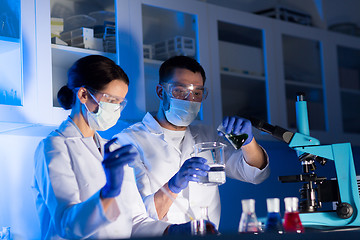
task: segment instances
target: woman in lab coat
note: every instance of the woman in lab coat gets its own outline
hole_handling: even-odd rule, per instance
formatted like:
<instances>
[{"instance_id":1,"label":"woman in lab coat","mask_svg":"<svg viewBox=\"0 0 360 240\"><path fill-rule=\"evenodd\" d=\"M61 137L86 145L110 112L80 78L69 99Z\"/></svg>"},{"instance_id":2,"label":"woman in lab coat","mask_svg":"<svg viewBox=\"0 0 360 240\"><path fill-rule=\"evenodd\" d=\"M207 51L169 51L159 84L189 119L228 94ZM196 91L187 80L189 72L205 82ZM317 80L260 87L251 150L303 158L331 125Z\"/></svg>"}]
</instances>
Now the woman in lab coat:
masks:
<instances>
[{"instance_id":1,"label":"woman in lab coat","mask_svg":"<svg viewBox=\"0 0 360 240\"><path fill-rule=\"evenodd\" d=\"M68 84L60 89L58 96L59 102L64 109L71 109L70 115L61 125L39 144L35 154L35 170L34 187L36 191L36 201L38 213L40 218L42 239L108 238L127 238L133 236L146 236L163 235L165 228L170 231L169 224L149 219L136 186L133 171L128 165L137 155L131 145L117 148L113 140L108 143L97 134L96 130L106 130L115 124L120 116L121 110L125 107L129 81L124 71L111 60L105 57L93 55L78 60L70 69L68 73Z\"/></svg>"}]
</instances>

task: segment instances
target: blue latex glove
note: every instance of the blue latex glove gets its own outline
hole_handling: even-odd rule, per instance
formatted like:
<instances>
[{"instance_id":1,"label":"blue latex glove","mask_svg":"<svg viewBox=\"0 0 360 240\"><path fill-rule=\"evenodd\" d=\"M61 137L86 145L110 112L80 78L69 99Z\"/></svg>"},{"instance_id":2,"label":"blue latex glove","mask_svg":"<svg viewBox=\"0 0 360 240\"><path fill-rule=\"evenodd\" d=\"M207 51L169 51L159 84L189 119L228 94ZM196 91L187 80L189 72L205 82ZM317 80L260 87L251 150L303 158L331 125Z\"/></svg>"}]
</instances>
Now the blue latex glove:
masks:
<instances>
[{"instance_id":1,"label":"blue latex glove","mask_svg":"<svg viewBox=\"0 0 360 240\"><path fill-rule=\"evenodd\" d=\"M100 194L102 198L110 198L118 196L120 194L121 188L122 183L124 175L124 166L127 164L132 162L137 154L133 149L135 148L131 145L126 145L111 152L109 149L110 145L114 143L117 139L116 137L108 142L104 146L105 150L104 159L102 163L106 176L106 182L105 186L101 189Z\"/></svg>"},{"instance_id":2,"label":"blue latex glove","mask_svg":"<svg viewBox=\"0 0 360 240\"><path fill-rule=\"evenodd\" d=\"M191 235L191 222L186 222L188 223L180 224L173 224L168 227L166 231L165 229L164 235ZM206 235L209 235L214 234L218 235L219 233L216 228L214 224L210 221L206 220Z\"/></svg>"},{"instance_id":3,"label":"blue latex glove","mask_svg":"<svg viewBox=\"0 0 360 240\"><path fill-rule=\"evenodd\" d=\"M189 181L193 181L198 182L199 180L200 179L196 176L207 176L207 171L211 170L209 166L205 164L207 161L206 159L199 157L192 157L184 162L179 171L169 180L168 185L169 189L174 193L179 193L179 192L187 187Z\"/></svg>"},{"instance_id":4,"label":"blue latex glove","mask_svg":"<svg viewBox=\"0 0 360 240\"><path fill-rule=\"evenodd\" d=\"M232 117L226 116L228 117L224 117L222 124L226 130L226 133L229 134L231 133L235 135L246 134L248 135L248 137L244 143L243 146L244 146L248 144L252 141L253 137L252 129L252 125L250 121L246 119L236 116L230 116ZM219 135L222 136L222 132L218 132Z\"/></svg>"}]
</instances>

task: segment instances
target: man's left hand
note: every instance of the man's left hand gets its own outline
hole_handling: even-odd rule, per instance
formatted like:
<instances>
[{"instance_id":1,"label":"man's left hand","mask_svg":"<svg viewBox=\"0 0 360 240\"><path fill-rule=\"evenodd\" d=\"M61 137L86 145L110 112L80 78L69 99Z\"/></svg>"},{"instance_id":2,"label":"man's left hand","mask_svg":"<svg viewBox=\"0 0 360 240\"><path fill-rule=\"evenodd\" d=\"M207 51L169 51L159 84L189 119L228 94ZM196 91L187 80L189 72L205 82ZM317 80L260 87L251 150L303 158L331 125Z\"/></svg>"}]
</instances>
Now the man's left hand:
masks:
<instances>
[{"instance_id":1,"label":"man's left hand","mask_svg":"<svg viewBox=\"0 0 360 240\"><path fill-rule=\"evenodd\" d=\"M252 125L250 121L244 118L243 118L236 116L225 116L223 120L222 124L226 130L226 133L229 134L231 133L235 135L246 134L248 135L248 137L244 143L243 146L244 146L248 144L252 141L253 137L252 129Z\"/></svg>"}]
</instances>

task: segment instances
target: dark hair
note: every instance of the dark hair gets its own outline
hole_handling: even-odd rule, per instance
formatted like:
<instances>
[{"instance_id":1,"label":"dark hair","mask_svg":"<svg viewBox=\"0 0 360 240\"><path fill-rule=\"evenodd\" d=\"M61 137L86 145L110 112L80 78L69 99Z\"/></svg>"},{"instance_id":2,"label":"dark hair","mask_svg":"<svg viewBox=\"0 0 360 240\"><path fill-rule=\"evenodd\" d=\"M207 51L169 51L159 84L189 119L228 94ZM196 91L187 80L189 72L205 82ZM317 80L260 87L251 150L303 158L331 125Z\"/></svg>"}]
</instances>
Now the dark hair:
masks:
<instances>
[{"instance_id":1,"label":"dark hair","mask_svg":"<svg viewBox=\"0 0 360 240\"><path fill-rule=\"evenodd\" d=\"M160 67L159 72L159 83L167 82L169 79L173 74L175 69L177 68L181 68L189 70L195 73L200 73L203 79L203 83L205 84L206 77L205 72L202 66L194 59L190 57L184 56L174 56L165 61Z\"/></svg>"},{"instance_id":2,"label":"dark hair","mask_svg":"<svg viewBox=\"0 0 360 240\"><path fill-rule=\"evenodd\" d=\"M107 84L116 79L120 80L124 82L129 86L129 79L127 75L120 66L110 59L106 57L98 55L90 55L80 59L76 61L68 71L68 83L60 89L57 95L58 100L61 106L65 109L71 109L75 102L76 96L75 91L79 88L83 86L89 87L89 88L100 91L104 89Z\"/></svg>"}]
</instances>

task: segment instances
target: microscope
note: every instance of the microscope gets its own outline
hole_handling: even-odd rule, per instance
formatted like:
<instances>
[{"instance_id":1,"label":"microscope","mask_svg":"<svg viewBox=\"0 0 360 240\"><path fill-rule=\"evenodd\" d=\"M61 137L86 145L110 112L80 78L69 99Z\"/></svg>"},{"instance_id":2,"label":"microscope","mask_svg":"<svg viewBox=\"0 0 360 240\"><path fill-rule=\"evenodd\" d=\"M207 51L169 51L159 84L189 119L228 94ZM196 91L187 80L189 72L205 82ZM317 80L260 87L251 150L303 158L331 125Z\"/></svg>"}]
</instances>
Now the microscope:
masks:
<instances>
[{"instance_id":1,"label":"microscope","mask_svg":"<svg viewBox=\"0 0 360 240\"><path fill-rule=\"evenodd\" d=\"M296 151L303 170L303 174L288 176L280 176L279 180L284 183L295 182L299 182L303 183L300 193L299 209L301 222L306 227L321 227L360 226L360 199L359 192L351 147L350 143L340 143L328 145L321 145L319 140L310 136L307 109L307 104L302 93L297 94L296 109L296 119L298 132L292 132L280 127L271 125L263 121L256 119L251 119L252 125L256 128L270 134L274 137L288 144L289 147ZM334 161L336 173L336 179L332 180L325 177L318 177L315 172L315 162L324 165L330 160ZM323 202L336 202L336 210L330 211L320 211Z\"/></svg>"}]
</instances>

